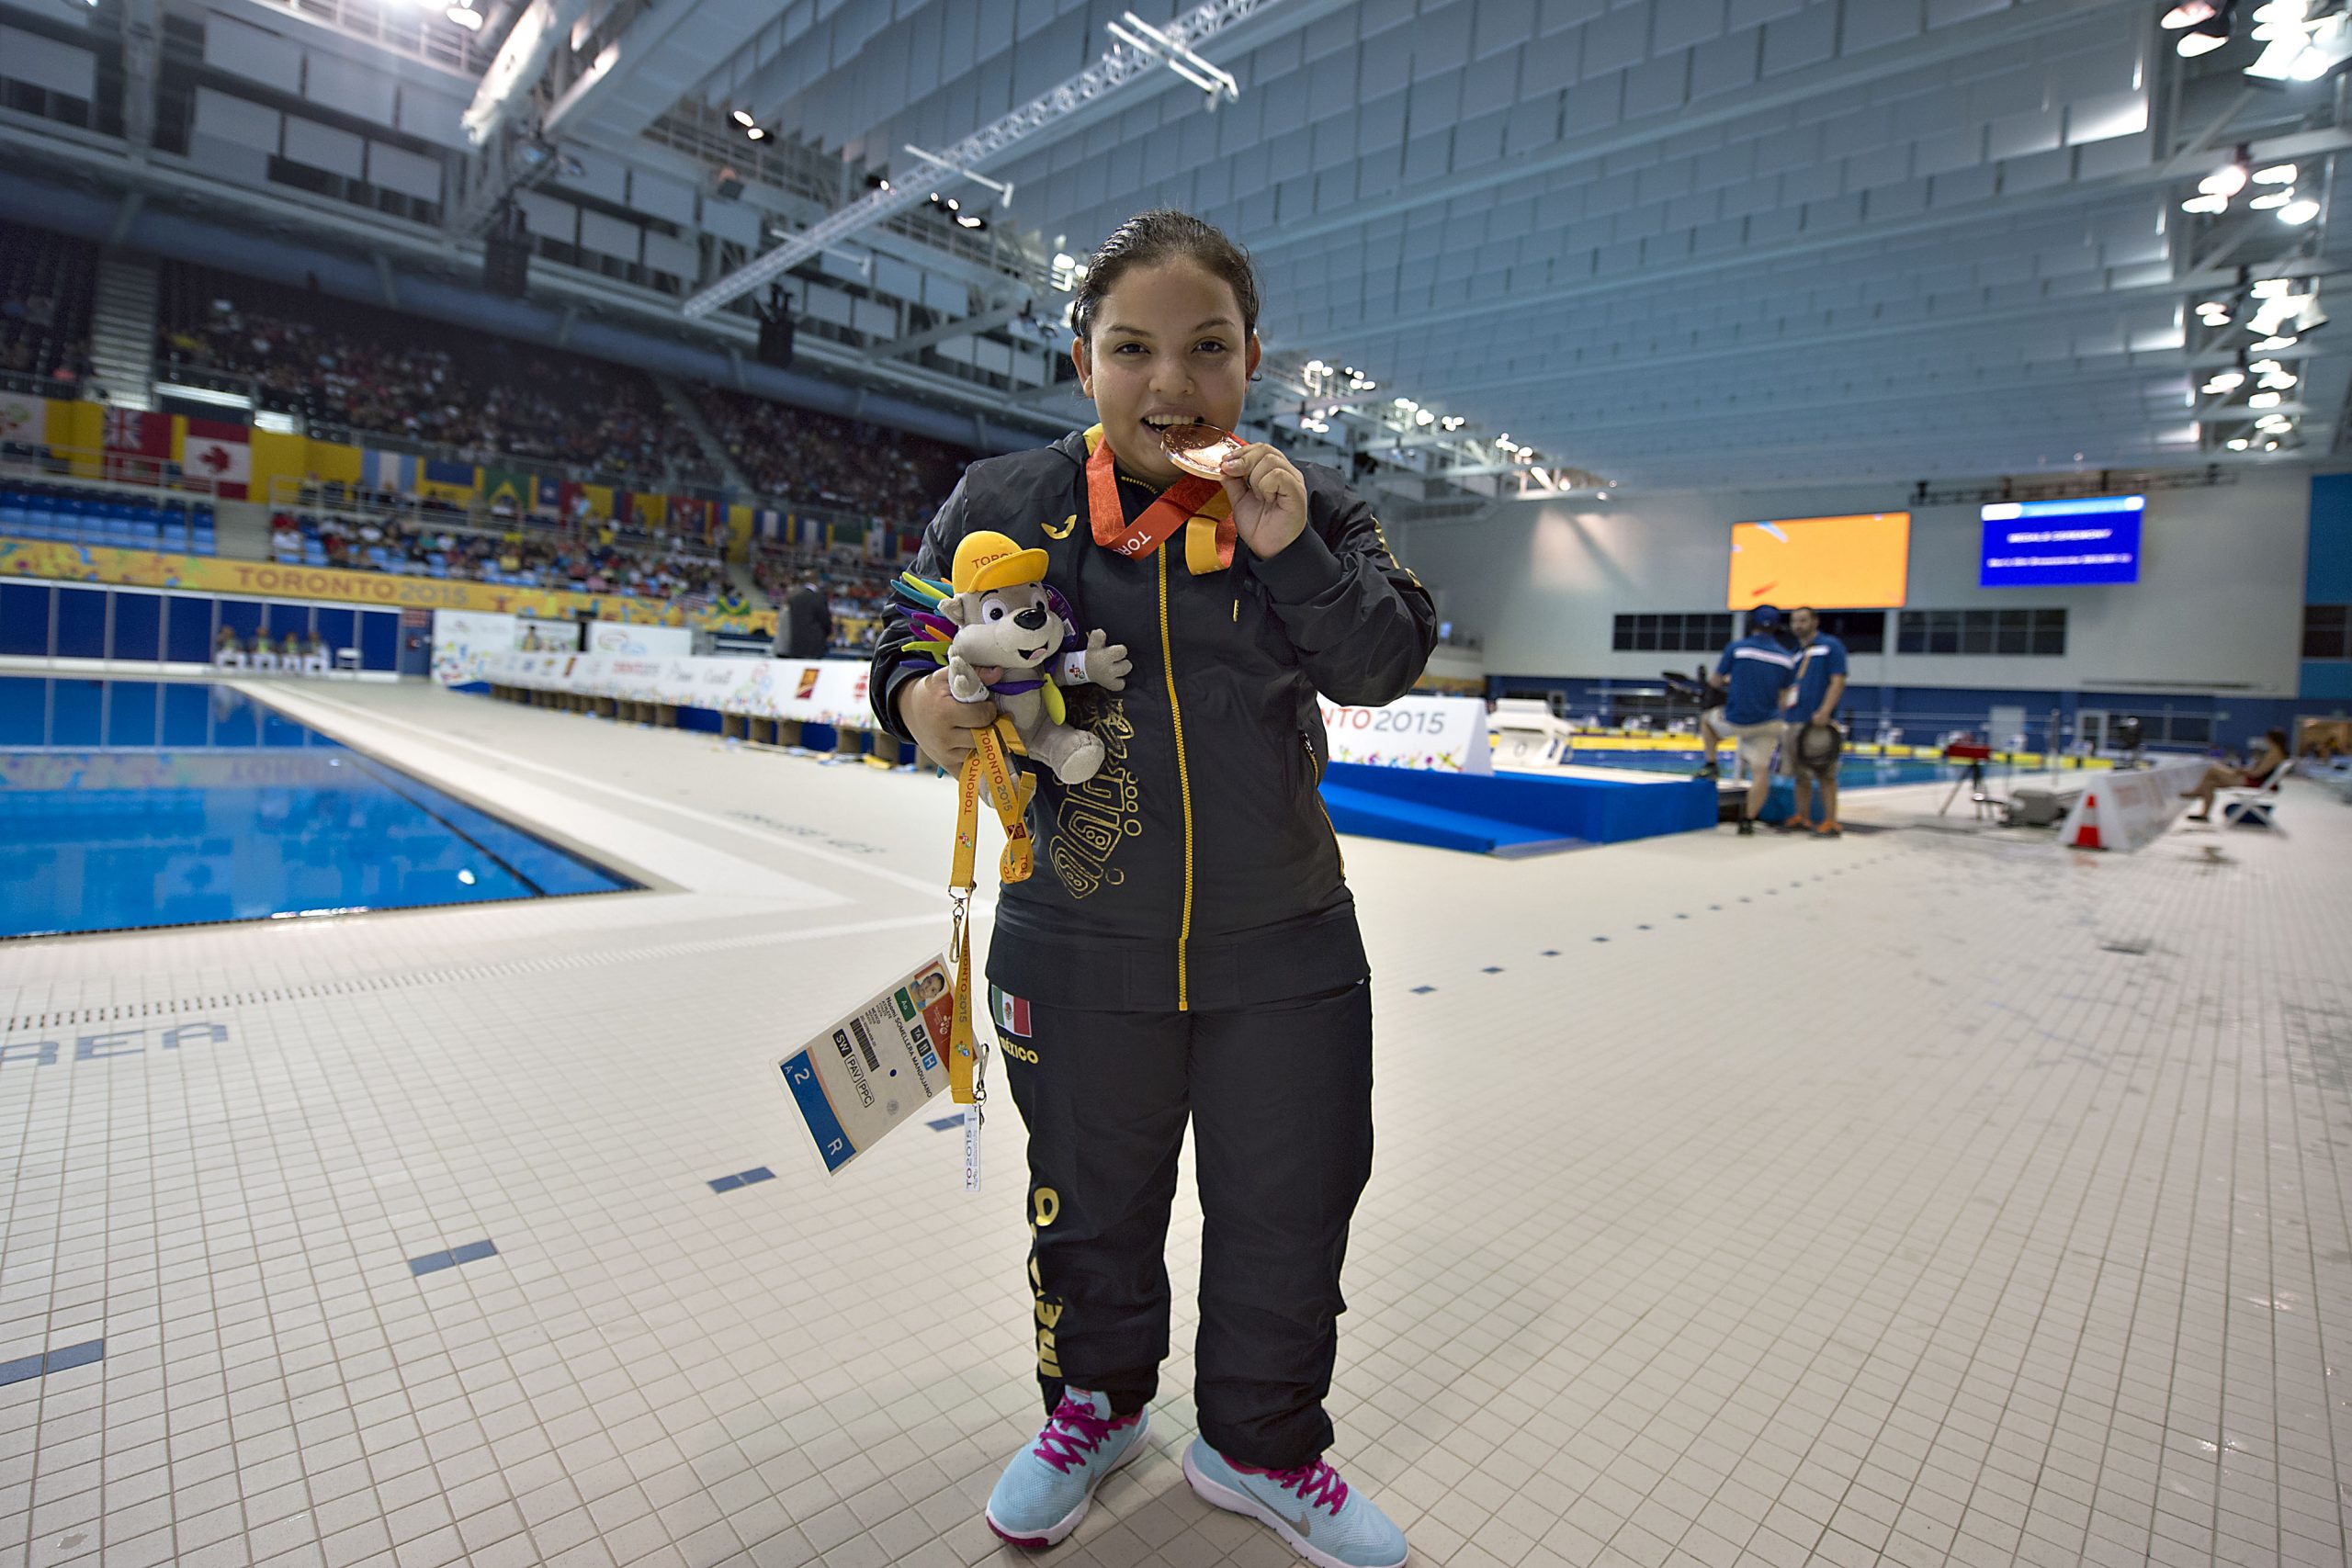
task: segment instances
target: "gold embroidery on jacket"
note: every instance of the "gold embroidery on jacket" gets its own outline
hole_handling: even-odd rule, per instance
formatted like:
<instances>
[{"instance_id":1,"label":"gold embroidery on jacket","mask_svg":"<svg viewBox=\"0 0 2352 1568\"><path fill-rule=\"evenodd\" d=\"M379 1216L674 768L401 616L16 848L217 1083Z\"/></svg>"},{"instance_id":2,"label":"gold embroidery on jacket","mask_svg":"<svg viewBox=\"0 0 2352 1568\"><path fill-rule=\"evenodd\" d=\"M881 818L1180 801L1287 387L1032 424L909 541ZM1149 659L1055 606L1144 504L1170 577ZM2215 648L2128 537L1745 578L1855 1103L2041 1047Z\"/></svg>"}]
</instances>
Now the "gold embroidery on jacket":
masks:
<instances>
[{"instance_id":1,"label":"gold embroidery on jacket","mask_svg":"<svg viewBox=\"0 0 2352 1568\"><path fill-rule=\"evenodd\" d=\"M1125 879L1125 871L1109 863L1124 841L1141 833L1139 784L1125 762L1135 727L1125 716L1123 700L1096 692L1088 728L1103 742L1106 754L1102 766L1091 779L1063 790L1047 861L1073 898L1083 898L1104 886L1120 886Z\"/></svg>"}]
</instances>

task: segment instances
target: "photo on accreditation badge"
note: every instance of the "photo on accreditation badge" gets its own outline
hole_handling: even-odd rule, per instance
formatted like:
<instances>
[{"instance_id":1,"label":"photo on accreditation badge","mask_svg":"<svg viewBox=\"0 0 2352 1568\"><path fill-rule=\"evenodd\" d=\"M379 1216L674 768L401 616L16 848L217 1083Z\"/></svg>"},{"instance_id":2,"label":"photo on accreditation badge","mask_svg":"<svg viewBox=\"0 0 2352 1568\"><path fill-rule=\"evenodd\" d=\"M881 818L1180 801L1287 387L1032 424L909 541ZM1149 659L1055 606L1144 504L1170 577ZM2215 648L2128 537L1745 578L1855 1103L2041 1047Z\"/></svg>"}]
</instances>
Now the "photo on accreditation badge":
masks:
<instances>
[{"instance_id":1,"label":"photo on accreditation badge","mask_svg":"<svg viewBox=\"0 0 2352 1568\"><path fill-rule=\"evenodd\" d=\"M777 1066L791 1105L830 1173L838 1171L921 1110L949 1084L943 1052L947 1022L944 964L934 958L897 981L856 1010L839 1018Z\"/></svg>"}]
</instances>

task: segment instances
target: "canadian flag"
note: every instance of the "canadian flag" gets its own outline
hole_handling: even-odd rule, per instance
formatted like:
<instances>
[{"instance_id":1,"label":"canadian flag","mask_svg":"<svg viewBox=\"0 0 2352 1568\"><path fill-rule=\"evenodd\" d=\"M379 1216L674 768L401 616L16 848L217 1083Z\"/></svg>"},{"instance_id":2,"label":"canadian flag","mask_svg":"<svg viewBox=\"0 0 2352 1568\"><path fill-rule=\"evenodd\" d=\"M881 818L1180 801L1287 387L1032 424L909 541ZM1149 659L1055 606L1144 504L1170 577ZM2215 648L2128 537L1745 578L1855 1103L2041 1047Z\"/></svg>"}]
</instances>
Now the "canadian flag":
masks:
<instances>
[{"instance_id":1,"label":"canadian flag","mask_svg":"<svg viewBox=\"0 0 2352 1568\"><path fill-rule=\"evenodd\" d=\"M188 418L180 462L184 475L213 481L221 499L247 500L252 473L249 432L243 424Z\"/></svg>"}]
</instances>

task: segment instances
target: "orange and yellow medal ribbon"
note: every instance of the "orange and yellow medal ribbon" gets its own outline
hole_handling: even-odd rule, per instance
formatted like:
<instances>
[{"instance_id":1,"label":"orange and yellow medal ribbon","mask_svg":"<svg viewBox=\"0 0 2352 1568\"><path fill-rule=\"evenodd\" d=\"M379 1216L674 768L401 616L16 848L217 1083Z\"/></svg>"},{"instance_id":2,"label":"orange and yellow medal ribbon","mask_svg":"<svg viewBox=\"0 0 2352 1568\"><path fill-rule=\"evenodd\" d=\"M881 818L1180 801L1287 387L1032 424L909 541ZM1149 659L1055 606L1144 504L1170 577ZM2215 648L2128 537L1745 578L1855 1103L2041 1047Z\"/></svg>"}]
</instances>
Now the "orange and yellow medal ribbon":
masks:
<instances>
[{"instance_id":1,"label":"orange and yellow medal ribbon","mask_svg":"<svg viewBox=\"0 0 2352 1568\"><path fill-rule=\"evenodd\" d=\"M989 729L978 733L974 752L960 773L957 823L949 888L953 919L951 940L955 977L948 1060L952 1102L977 1104L977 1047L971 1012L971 994L977 978L970 974L968 901L973 889L979 828L979 799L983 787L1008 839L1000 861L1000 879L1008 885L1026 880L1034 870L1034 841L1023 818L1036 781L1019 772L1010 758L1025 752L1011 719L1000 716Z\"/></svg>"}]
</instances>

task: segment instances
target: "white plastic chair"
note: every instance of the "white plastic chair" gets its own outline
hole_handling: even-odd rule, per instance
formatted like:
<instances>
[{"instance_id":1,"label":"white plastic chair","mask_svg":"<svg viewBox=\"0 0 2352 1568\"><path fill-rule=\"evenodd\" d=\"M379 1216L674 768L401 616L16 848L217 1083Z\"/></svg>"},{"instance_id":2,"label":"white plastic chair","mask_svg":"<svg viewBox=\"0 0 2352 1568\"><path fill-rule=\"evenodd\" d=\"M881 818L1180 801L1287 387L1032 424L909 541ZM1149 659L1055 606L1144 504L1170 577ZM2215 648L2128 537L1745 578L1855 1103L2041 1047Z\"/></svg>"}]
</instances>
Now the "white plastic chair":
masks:
<instances>
[{"instance_id":1,"label":"white plastic chair","mask_svg":"<svg viewBox=\"0 0 2352 1568\"><path fill-rule=\"evenodd\" d=\"M2223 823L2229 826L2256 825L2284 833L2275 819L2275 811L2280 798L2283 781L2290 770L2291 761L2282 760L2260 786L2227 789L2218 794Z\"/></svg>"}]
</instances>

